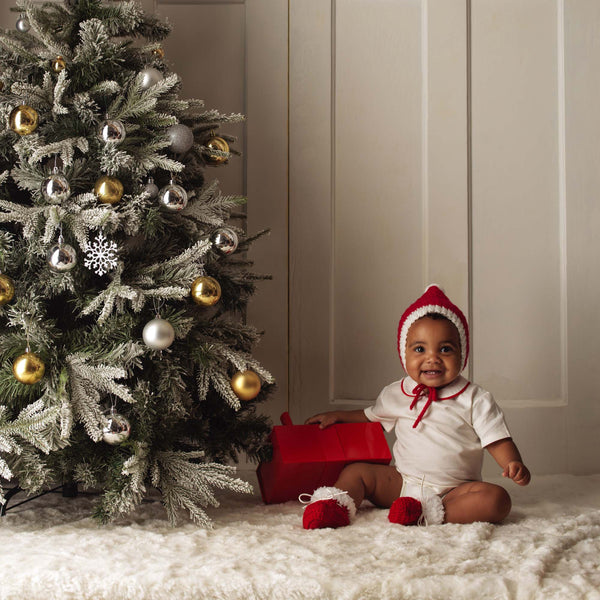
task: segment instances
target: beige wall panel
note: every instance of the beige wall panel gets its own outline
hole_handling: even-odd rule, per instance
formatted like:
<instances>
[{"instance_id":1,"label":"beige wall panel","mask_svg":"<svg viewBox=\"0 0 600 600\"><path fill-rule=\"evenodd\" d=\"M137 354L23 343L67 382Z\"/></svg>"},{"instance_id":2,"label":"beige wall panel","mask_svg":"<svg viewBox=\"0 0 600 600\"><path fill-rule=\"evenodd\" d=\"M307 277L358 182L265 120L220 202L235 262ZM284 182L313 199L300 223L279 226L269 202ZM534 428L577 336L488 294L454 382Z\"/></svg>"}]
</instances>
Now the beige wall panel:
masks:
<instances>
[{"instance_id":1,"label":"beige wall panel","mask_svg":"<svg viewBox=\"0 0 600 600\"><path fill-rule=\"evenodd\" d=\"M564 199L561 187L561 148L560 121L563 117L559 81L558 58L563 41L558 39L556 0L506 0L500 3L493 0L475 0L472 5L472 116L473 196L472 207L473 353L474 379L492 391L499 401L566 401L564 339L565 293L563 272L564 256Z\"/></svg>"},{"instance_id":2,"label":"beige wall panel","mask_svg":"<svg viewBox=\"0 0 600 600\"><path fill-rule=\"evenodd\" d=\"M0 5L0 28L7 29L11 29L15 27L16 22L19 17L18 13L14 13L10 11L12 3L2 2Z\"/></svg>"},{"instance_id":3,"label":"beige wall panel","mask_svg":"<svg viewBox=\"0 0 600 600\"><path fill-rule=\"evenodd\" d=\"M598 372L600 328L600 207L599 197L600 183L600 112L598 106L600 95L600 53L598 49L598 33L600 29L600 3L596 0L565 0L565 37L566 43L565 64L567 97L566 108L566 172L567 210L569 326L568 352L569 360L569 412L568 425L569 437L568 466L570 472L583 473L600 472L600 390L596 376Z\"/></svg>"},{"instance_id":4,"label":"beige wall panel","mask_svg":"<svg viewBox=\"0 0 600 600\"><path fill-rule=\"evenodd\" d=\"M568 414L571 407L563 406L551 408L547 406L543 407L505 406L503 409L511 434L516 442L526 464L535 476L546 474L574 472L569 468L568 451ZM487 452L483 472L484 479L488 477L497 477L501 475L500 468ZM507 482L509 491L512 484Z\"/></svg>"},{"instance_id":5,"label":"beige wall panel","mask_svg":"<svg viewBox=\"0 0 600 600\"><path fill-rule=\"evenodd\" d=\"M334 165L332 198L333 236L331 293L333 302L333 343L329 357L333 371L330 401L356 400L373 401L382 387L400 376L401 369L395 348L397 323L406 300L419 289L422 277L421 210L423 196L421 170L422 152L421 11L418 3L347 0L336 5L334 29L334 96L332 124L335 137L333 149Z\"/></svg>"},{"instance_id":6,"label":"beige wall panel","mask_svg":"<svg viewBox=\"0 0 600 600\"><path fill-rule=\"evenodd\" d=\"M261 407L261 411L270 415L279 424L279 414L288 409L288 263L287 221L288 217L288 182L287 178L288 156L288 41L287 37L288 11L287 0L252 0L246 7L247 82L247 131L246 154L248 209L248 232L256 232L270 227L270 235L256 242L251 249L250 256L255 262L257 272L272 274L273 281L260 282L248 309L248 321L265 333L254 354L276 378L277 392ZM264 34L266 27L270 35Z\"/></svg>"},{"instance_id":7,"label":"beige wall panel","mask_svg":"<svg viewBox=\"0 0 600 600\"><path fill-rule=\"evenodd\" d=\"M168 20L173 29L171 35L164 41L165 58L170 66L182 79L182 96L202 99L208 109L215 109L222 113L246 113L245 96L245 5L236 3L196 4L169 4L158 2L157 13ZM225 168L212 167L207 170L207 179L218 179L225 194L245 194L245 169L243 160L233 157ZM241 124L224 124L219 131L239 137L234 147L237 151L244 151L245 139L245 125Z\"/></svg>"},{"instance_id":8,"label":"beige wall panel","mask_svg":"<svg viewBox=\"0 0 600 600\"><path fill-rule=\"evenodd\" d=\"M423 211L424 283L439 283L453 300L469 315L469 205L467 68L467 0L430 0L423 4L426 41L422 45L424 49L423 68L425 72L423 98L425 107L423 128L424 134L423 189Z\"/></svg>"},{"instance_id":9,"label":"beige wall panel","mask_svg":"<svg viewBox=\"0 0 600 600\"><path fill-rule=\"evenodd\" d=\"M290 3L290 83L289 126L290 144L289 167L290 202L289 215L290 273L290 411L295 420L306 417L312 406L326 406L328 399L329 365L330 280L332 246L331 239L331 175L332 168L331 145L331 8L329 3L317 0Z\"/></svg>"},{"instance_id":10,"label":"beige wall panel","mask_svg":"<svg viewBox=\"0 0 600 600\"><path fill-rule=\"evenodd\" d=\"M290 19L290 238L291 265L290 352L290 404L297 419L326 408L365 406L373 401L383 386L403 376L396 350L396 328L401 312L435 276L437 282L466 302L468 248L466 162L466 10L464 1L440 2L347 0L329 3L312 1L291 4Z\"/></svg>"}]
</instances>

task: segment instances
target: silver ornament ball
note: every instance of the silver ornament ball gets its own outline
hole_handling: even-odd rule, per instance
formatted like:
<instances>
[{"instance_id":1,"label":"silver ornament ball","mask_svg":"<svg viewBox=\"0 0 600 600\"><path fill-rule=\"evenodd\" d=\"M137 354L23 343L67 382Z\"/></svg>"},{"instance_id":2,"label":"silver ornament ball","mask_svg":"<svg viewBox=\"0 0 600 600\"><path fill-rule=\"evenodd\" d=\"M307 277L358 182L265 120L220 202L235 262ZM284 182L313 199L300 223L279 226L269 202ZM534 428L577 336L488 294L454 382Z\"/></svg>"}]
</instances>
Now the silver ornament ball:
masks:
<instances>
[{"instance_id":1,"label":"silver ornament ball","mask_svg":"<svg viewBox=\"0 0 600 600\"><path fill-rule=\"evenodd\" d=\"M63 244L59 243L50 249L47 254L47 263L51 270L58 273L67 272L74 268L77 263L77 255L75 249L71 246L67 244Z\"/></svg>"},{"instance_id":2,"label":"silver ornament ball","mask_svg":"<svg viewBox=\"0 0 600 600\"><path fill-rule=\"evenodd\" d=\"M143 77L141 81L141 89L148 89L153 86L164 78L162 73L157 69L153 67L146 67L142 72Z\"/></svg>"},{"instance_id":3,"label":"silver ornament ball","mask_svg":"<svg viewBox=\"0 0 600 600\"><path fill-rule=\"evenodd\" d=\"M175 338L175 333L173 327L167 320L157 317L146 324L143 330L143 340L146 345L155 350L163 350L171 346Z\"/></svg>"},{"instance_id":4,"label":"silver ornament ball","mask_svg":"<svg viewBox=\"0 0 600 600\"><path fill-rule=\"evenodd\" d=\"M118 445L130 437L131 430L131 426L127 418L120 414L112 407L110 411L105 417L102 429L102 440L111 445Z\"/></svg>"},{"instance_id":5,"label":"silver ornament ball","mask_svg":"<svg viewBox=\"0 0 600 600\"><path fill-rule=\"evenodd\" d=\"M144 187L144 191L149 194L149 198L152 199L156 198L158 196L159 190L158 186L154 183L154 179L150 177Z\"/></svg>"},{"instance_id":6,"label":"silver ornament ball","mask_svg":"<svg viewBox=\"0 0 600 600\"><path fill-rule=\"evenodd\" d=\"M30 29L30 24L28 20L25 15L21 14L19 18L16 23L16 29L21 32L23 33L27 33Z\"/></svg>"},{"instance_id":7,"label":"silver ornament ball","mask_svg":"<svg viewBox=\"0 0 600 600\"><path fill-rule=\"evenodd\" d=\"M231 228L220 228L211 235L211 240L216 249L223 255L230 255L238 248L238 236Z\"/></svg>"},{"instance_id":8,"label":"silver ornament ball","mask_svg":"<svg viewBox=\"0 0 600 600\"><path fill-rule=\"evenodd\" d=\"M188 126L181 124L177 124L170 126L167 130L167 136L170 142L170 150L174 153L178 154L187 152L193 145L194 141L194 136L192 130Z\"/></svg>"},{"instance_id":9,"label":"silver ornament ball","mask_svg":"<svg viewBox=\"0 0 600 600\"><path fill-rule=\"evenodd\" d=\"M105 143L120 143L125 139L126 135L125 127L121 121L114 119L107 119L99 125L99 136Z\"/></svg>"},{"instance_id":10,"label":"silver ornament ball","mask_svg":"<svg viewBox=\"0 0 600 600\"><path fill-rule=\"evenodd\" d=\"M46 201L53 203L60 203L65 200L70 196L70 185L66 177L59 172L57 167L55 168L52 174L47 177L42 183L41 190L42 195Z\"/></svg>"},{"instance_id":11,"label":"silver ornament ball","mask_svg":"<svg viewBox=\"0 0 600 600\"><path fill-rule=\"evenodd\" d=\"M179 211L186 207L188 202L188 198L187 193L183 187L178 185L171 181L168 185L162 188L159 192L159 200L162 206L171 211Z\"/></svg>"}]
</instances>

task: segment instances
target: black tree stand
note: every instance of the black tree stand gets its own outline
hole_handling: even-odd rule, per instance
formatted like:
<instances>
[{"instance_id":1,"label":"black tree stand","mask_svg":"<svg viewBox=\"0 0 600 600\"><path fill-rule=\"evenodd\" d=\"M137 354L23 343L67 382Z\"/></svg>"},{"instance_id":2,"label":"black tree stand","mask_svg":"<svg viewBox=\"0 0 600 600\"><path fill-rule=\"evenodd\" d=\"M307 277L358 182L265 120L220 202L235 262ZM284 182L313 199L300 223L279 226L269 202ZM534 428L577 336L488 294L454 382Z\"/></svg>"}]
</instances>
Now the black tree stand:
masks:
<instances>
[{"instance_id":1,"label":"black tree stand","mask_svg":"<svg viewBox=\"0 0 600 600\"><path fill-rule=\"evenodd\" d=\"M18 485L8 489L4 493L5 503L0 505L0 517L5 516L7 512L23 504L25 504L35 499L50 493L56 493L61 492L63 497L75 498L78 494L77 483L73 482L68 482L27 498L9 507L8 505L11 498L23 490Z\"/></svg>"}]
</instances>

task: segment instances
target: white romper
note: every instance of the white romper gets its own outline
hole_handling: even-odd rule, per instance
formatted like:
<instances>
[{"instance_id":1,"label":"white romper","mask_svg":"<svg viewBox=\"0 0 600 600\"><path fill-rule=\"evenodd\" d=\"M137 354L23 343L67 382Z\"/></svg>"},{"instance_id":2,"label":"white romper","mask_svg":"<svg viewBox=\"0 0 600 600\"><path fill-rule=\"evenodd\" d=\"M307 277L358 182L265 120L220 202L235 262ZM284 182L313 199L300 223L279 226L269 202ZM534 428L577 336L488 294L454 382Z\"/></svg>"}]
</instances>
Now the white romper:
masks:
<instances>
[{"instance_id":1,"label":"white romper","mask_svg":"<svg viewBox=\"0 0 600 600\"><path fill-rule=\"evenodd\" d=\"M417 496L419 487L439 495L443 495L460 484L471 481L481 481L484 447L499 440L511 437L502 412L489 392L459 376L455 381L437 391L439 401L433 402L414 429L414 424L427 401L427 395L421 397L411 411L410 406L414 399L414 391L418 385L410 376L384 387L374 405L365 409L365 415L371 421L381 422L387 432L395 428L396 441L393 447L393 454L396 468L402 476L404 483L402 495Z\"/></svg>"}]
</instances>

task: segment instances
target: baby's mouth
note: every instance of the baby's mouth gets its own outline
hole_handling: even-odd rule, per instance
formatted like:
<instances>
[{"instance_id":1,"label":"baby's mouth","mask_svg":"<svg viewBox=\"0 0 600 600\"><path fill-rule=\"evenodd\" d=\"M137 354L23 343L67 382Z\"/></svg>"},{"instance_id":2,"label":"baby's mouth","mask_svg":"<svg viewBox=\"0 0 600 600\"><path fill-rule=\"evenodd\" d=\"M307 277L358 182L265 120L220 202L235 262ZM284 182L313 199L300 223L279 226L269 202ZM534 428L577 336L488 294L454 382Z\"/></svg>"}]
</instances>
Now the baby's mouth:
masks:
<instances>
[{"instance_id":1,"label":"baby's mouth","mask_svg":"<svg viewBox=\"0 0 600 600\"><path fill-rule=\"evenodd\" d=\"M440 370L425 370L421 372L423 373L422 374L429 377L433 377L438 376L442 374L442 371Z\"/></svg>"}]
</instances>

